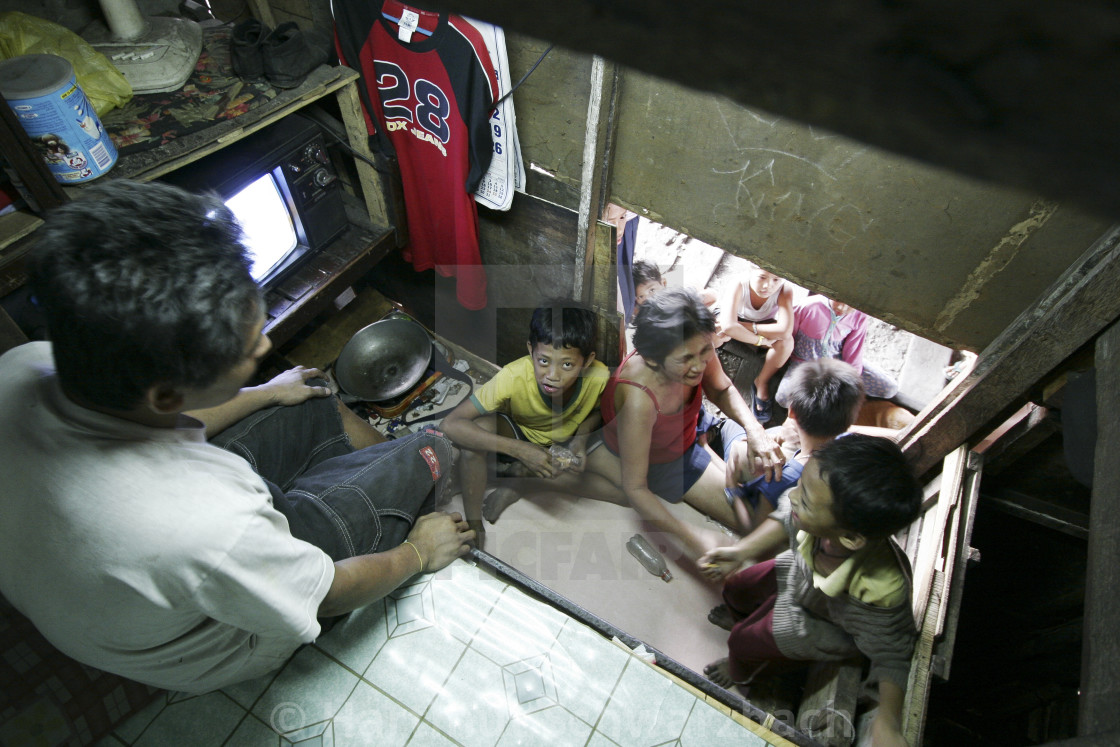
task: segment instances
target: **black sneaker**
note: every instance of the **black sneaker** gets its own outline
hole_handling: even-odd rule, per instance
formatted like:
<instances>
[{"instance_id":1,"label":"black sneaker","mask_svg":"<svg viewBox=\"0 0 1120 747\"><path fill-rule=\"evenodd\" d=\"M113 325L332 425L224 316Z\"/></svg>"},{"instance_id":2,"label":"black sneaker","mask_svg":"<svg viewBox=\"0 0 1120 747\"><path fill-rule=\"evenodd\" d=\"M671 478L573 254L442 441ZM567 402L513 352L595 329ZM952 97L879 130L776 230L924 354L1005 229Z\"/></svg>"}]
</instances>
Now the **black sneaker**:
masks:
<instances>
[{"instance_id":1,"label":"black sneaker","mask_svg":"<svg viewBox=\"0 0 1120 747\"><path fill-rule=\"evenodd\" d=\"M310 72L319 66L326 63L333 50L333 43L328 35L315 29L301 31L294 22L286 22L277 27L264 42L263 47L264 72L270 83L277 88L294 88L301 84Z\"/></svg>"},{"instance_id":2,"label":"black sneaker","mask_svg":"<svg viewBox=\"0 0 1120 747\"><path fill-rule=\"evenodd\" d=\"M231 33L230 42L231 62L235 74L244 80L253 82L264 80L263 44L265 40L273 32L257 19L249 19L236 25Z\"/></svg>"}]
</instances>

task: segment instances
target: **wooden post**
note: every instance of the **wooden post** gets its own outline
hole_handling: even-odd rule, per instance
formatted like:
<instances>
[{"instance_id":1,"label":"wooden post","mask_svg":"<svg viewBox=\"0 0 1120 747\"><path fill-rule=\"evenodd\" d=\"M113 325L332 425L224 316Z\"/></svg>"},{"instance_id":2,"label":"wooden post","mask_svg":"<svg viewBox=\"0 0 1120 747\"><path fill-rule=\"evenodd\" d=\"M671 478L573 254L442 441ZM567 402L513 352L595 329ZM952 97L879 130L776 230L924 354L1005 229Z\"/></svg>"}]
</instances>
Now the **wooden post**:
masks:
<instances>
[{"instance_id":1,"label":"wooden post","mask_svg":"<svg viewBox=\"0 0 1120 747\"><path fill-rule=\"evenodd\" d=\"M1116 416L1120 403L1120 322L1116 322L1097 339L1096 350L1097 410L1097 435L1089 533L1078 734L1086 737L1120 730L1120 627L1120 463L1115 456L1120 446L1120 419Z\"/></svg>"},{"instance_id":2,"label":"wooden post","mask_svg":"<svg viewBox=\"0 0 1120 747\"><path fill-rule=\"evenodd\" d=\"M584 146L578 216L576 264L572 296L577 300L590 301L592 294L590 284L599 222L605 205L604 189L609 171L611 137L617 94L618 67L595 55L592 60L591 81Z\"/></svg>"}]
</instances>

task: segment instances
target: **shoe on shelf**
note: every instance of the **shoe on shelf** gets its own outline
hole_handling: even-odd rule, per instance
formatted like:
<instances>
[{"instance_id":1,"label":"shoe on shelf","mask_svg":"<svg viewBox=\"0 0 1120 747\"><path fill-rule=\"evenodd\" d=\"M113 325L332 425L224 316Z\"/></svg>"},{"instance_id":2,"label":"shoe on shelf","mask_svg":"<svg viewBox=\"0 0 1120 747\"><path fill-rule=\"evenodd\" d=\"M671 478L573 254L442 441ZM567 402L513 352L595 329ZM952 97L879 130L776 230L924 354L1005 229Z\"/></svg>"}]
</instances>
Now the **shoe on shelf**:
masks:
<instances>
[{"instance_id":1,"label":"shoe on shelf","mask_svg":"<svg viewBox=\"0 0 1120 747\"><path fill-rule=\"evenodd\" d=\"M315 29L307 30L300 30L295 22L287 22L278 26L263 43L263 61L264 73L270 83L276 88L293 88L299 86L314 69L327 62L333 50L331 38L326 34Z\"/></svg>"},{"instance_id":2,"label":"shoe on shelf","mask_svg":"<svg viewBox=\"0 0 1120 747\"><path fill-rule=\"evenodd\" d=\"M252 82L264 80L263 44L273 31L256 19L251 18L236 25L232 31L230 41L231 62L235 74L244 80Z\"/></svg>"}]
</instances>

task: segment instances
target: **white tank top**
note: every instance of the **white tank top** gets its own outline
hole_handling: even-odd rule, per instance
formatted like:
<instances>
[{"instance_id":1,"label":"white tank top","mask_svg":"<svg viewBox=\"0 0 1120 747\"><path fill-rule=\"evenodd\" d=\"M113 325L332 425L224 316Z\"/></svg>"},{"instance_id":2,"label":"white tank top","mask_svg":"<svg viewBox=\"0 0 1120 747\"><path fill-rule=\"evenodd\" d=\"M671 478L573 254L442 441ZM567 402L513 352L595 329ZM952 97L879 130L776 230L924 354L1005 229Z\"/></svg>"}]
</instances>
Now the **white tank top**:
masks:
<instances>
[{"instance_id":1,"label":"white tank top","mask_svg":"<svg viewBox=\"0 0 1120 747\"><path fill-rule=\"evenodd\" d=\"M751 301L751 292L749 286L749 280L741 281L742 295L741 305L738 311L738 319L753 322L762 322L776 318L776 311L780 294L784 288L784 281L777 288L764 302L757 310L753 307Z\"/></svg>"}]
</instances>

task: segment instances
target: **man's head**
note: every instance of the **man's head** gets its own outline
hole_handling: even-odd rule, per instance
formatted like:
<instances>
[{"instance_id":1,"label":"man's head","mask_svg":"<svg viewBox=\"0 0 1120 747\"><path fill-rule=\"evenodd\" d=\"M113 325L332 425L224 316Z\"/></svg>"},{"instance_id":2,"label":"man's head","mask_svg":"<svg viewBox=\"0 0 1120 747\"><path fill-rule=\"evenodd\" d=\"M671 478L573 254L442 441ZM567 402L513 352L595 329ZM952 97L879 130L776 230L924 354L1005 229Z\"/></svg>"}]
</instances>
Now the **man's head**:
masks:
<instances>
[{"instance_id":1,"label":"man's head","mask_svg":"<svg viewBox=\"0 0 1120 747\"><path fill-rule=\"evenodd\" d=\"M635 348L646 362L663 365L669 355L686 341L699 335L713 335L716 328L715 317L696 292L686 288L670 288L655 294L642 305L634 321L635 331L633 342Z\"/></svg>"},{"instance_id":2,"label":"man's head","mask_svg":"<svg viewBox=\"0 0 1120 747\"><path fill-rule=\"evenodd\" d=\"M912 522L919 513L922 493L919 484L897 444L888 439L851 433L818 449L807 463L798 484L789 494L795 525L812 535L833 540L852 550L858 549L868 542L885 538Z\"/></svg>"},{"instance_id":3,"label":"man's head","mask_svg":"<svg viewBox=\"0 0 1120 747\"><path fill-rule=\"evenodd\" d=\"M142 403L154 387L203 390L246 368L246 358L260 352L261 295L249 274L250 261L241 240L241 230L230 212L217 197L194 195L162 183L143 184L120 180L93 187L79 199L54 210L38 233L30 264L30 285L46 316L58 374L65 390L94 406L127 411Z\"/></svg>"},{"instance_id":4,"label":"man's head","mask_svg":"<svg viewBox=\"0 0 1120 747\"><path fill-rule=\"evenodd\" d=\"M528 351L533 361L536 380L544 393L550 396L559 397L571 390L578 380L579 376L595 359L596 318L593 311L573 301L560 299L548 302L534 310L530 324Z\"/></svg>"},{"instance_id":5,"label":"man's head","mask_svg":"<svg viewBox=\"0 0 1120 747\"><path fill-rule=\"evenodd\" d=\"M811 436L819 438L832 438L848 430L856 418L864 399L864 390L860 374L853 366L837 359L821 358L800 364L787 374L790 378L788 407L801 430Z\"/></svg>"}]
</instances>

